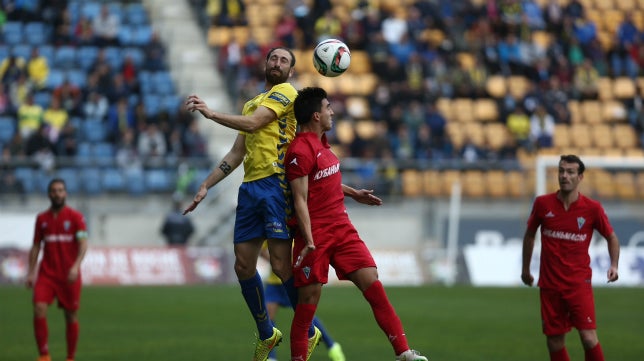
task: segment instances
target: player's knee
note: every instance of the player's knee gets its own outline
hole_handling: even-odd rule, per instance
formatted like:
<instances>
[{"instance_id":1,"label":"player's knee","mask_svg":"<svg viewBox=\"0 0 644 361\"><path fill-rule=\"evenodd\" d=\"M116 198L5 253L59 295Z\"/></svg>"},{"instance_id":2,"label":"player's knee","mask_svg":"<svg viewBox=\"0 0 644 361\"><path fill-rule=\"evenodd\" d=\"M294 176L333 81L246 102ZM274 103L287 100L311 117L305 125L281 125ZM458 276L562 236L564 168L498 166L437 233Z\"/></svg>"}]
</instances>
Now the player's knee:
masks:
<instances>
[{"instance_id":1,"label":"player's knee","mask_svg":"<svg viewBox=\"0 0 644 361\"><path fill-rule=\"evenodd\" d=\"M552 352L556 352L564 348L565 344L565 340L564 335L556 335L554 336L548 336L547 339L547 346L549 351Z\"/></svg>"},{"instance_id":2,"label":"player's knee","mask_svg":"<svg viewBox=\"0 0 644 361\"><path fill-rule=\"evenodd\" d=\"M237 258L234 265L234 269L238 279L246 279L250 278L254 276L256 272L256 263L249 262L243 259Z\"/></svg>"},{"instance_id":3,"label":"player's knee","mask_svg":"<svg viewBox=\"0 0 644 361\"><path fill-rule=\"evenodd\" d=\"M598 338L596 333L595 330L580 330L579 333L581 341L585 349L590 349L596 346L598 342Z\"/></svg>"},{"instance_id":4,"label":"player's knee","mask_svg":"<svg viewBox=\"0 0 644 361\"><path fill-rule=\"evenodd\" d=\"M46 316L48 305L45 303L35 303L34 306L34 317L40 318Z\"/></svg>"}]
</instances>

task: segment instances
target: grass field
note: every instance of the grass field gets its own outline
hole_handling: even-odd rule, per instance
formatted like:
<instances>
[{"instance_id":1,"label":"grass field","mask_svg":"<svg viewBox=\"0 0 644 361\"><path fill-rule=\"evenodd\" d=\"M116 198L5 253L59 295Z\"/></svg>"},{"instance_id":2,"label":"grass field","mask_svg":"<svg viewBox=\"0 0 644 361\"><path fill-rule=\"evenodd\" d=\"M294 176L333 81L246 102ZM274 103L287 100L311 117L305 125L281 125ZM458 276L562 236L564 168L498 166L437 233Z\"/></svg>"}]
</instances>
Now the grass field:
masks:
<instances>
[{"instance_id":1,"label":"grass field","mask_svg":"<svg viewBox=\"0 0 644 361\"><path fill-rule=\"evenodd\" d=\"M237 286L189 286L183 287L85 287L80 314L81 330L77 361L106 361L251 360L254 339L254 327ZM540 330L537 288L516 288L424 287L414 288L388 287L387 291L403 322L411 346L430 356L430 361L532 361L548 359L543 335ZM324 290L318 314L329 331L343 346L348 360L392 361L394 357L390 345L376 324L366 302L354 287L328 287ZM608 361L644 361L644 288L600 288L595 291L600 340ZM30 292L22 287L0 287L0 361L36 360L36 349L32 330ZM50 347L54 361L63 361L65 356L64 330L62 312L51 306L49 311ZM284 309L278 317L278 325L287 336L278 350L280 360L289 361L288 332L292 311ZM578 337L574 331L566 339L572 360L584 360ZM322 343L312 357L312 361L327 360L325 347Z\"/></svg>"}]
</instances>

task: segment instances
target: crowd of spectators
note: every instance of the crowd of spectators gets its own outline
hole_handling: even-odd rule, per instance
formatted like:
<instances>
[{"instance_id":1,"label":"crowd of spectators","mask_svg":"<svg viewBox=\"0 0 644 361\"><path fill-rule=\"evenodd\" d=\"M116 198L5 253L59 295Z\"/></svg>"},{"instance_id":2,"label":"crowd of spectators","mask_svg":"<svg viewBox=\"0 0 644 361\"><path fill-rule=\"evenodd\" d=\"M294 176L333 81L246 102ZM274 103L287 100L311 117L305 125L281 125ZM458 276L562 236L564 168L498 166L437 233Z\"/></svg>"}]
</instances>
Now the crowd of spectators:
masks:
<instances>
[{"instance_id":1,"label":"crowd of spectators","mask_svg":"<svg viewBox=\"0 0 644 361\"><path fill-rule=\"evenodd\" d=\"M145 14L138 15L136 23L150 34L141 43L123 42L124 36L135 36L120 28L135 20L133 16L126 17L126 6L142 4L134 2L95 2L91 4L68 0L3 2L0 5L0 28L12 24L44 24L44 38L39 44L30 44L30 56L24 57L16 54L15 49L22 44L10 44L5 31L0 38L0 47L6 50L6 58L0 60L0 122L15 121L15 132L12 138L0 143L3 153L4 164L37 161L39 166L52 172L57 165L73 166L83 148L82 143L106 143L111 146L115 166L123 169L137 167L141 170L158 167L176 167L176 163L167 162L184 158L207 159L207 140L195 125L196 119L177 102L176 106L160 107L160 103L146 104L146 95L151 91L143 81L159 73L167 73L166 48L148 22ZM63 64L56 58L59 49L72 48L77 55ZM67 76L58 83L51 81L52 73L61 69ZM122 61L113 61L114 50L121 51ZM134 48L142 56L138 59L125 51ZM39 49L55 49L46 57ZM72 78L70 74L81 71L78 78ZM88 5L95 5L95 11L88 11ZM172 86L169 76L164 86ZM88 137L89 133L97 135Z\"/></svg>"},{"instance_id":2,"label":"crowd of spectators","mask_svg":"<svg viewBox=\"0 0 644 361\"><path fill-rule=\"evenodd\" d=\"M580 0L536 2L532 0L485 0L476 2L467 0L352 2L355 6L327 0L278 2L285 5L283 14L275 23L273 40L261 45L251 36L243 45L236 39L220 47L220 70L229 76L230 95L239 102L256 90L262 51L280 44L303 52L325 38L341 38L355 51L367 51L373 72L379 80L374 92L368 96L371 119L375 124L375 136L363 140L358 133L343 150L345 156L367 158L442 162L455 160L469 162L515 160L518 148L531 153L553 146L555 124L571 124L571 110L568 105L571 100L582 101L598 99L598 80L602 77L628 77L634 80L644 75L644 29L637 27L630 13L626 12L607 46L600 41L598 26L587 16L585 7ZM461 144L453 144L445 127L450 121L436 106L438 99L473 99L490 98L486 85L489 78L497 75L526 77L529 84L524 95L517 97L509 93L497 99L498 121L506 125L512 138L496 149L467 139ZM191 0L197 8L206 8L207 26L236 26L248 24L242 16L245 2L238 0ZM626 100L627 119L640 134L644 134L644 123L642 113L642 92L638 89L635 99ZM337 120L347 119L342 94L334 94L332 100ZM344 11L333 11L341 5Z\"/></svg>"}]
</instances>

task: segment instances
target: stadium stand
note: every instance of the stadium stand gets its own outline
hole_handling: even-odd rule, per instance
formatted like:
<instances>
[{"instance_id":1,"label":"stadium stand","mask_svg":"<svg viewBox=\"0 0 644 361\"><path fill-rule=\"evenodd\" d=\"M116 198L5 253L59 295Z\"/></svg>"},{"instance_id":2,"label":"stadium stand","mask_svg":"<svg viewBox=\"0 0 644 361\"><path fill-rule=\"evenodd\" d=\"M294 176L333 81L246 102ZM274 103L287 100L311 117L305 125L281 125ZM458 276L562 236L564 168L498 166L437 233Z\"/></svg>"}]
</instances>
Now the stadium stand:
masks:
<instances>
[{"instance_id":1,"label":"stadium stand","mask_svg":"<svg viewBox=\"0 0 644 361\"><path fill-rule=\"evenodd\" d=\"M193 120L190 114L180 111L181 101L166 59L152 59L149 54L165 54L164 44L155 42L153 27L148 11L141 1L96 0L92 1L73 0L58 2L38 2L31 4L37 12L25 12L20 6L0 8L8 20L1 25L0 48L0 77L2 81L0 96L0 145L4 152L2 172L13 172L22 183L27 193L42 191L46 185L39 181L41 173L63 176L68 183L68 192L94 196L110 193L137 194L174 192L177 162L185 162L202 171L210 168L209 154L194 154L183 141L184 134ZM30 139L20 137L18 123L26 94L33 94L34 104L47 114L53 99L59 99L64 109L55 113L61 124L60 131L45 126L47 137L34 149L29 149ZM153 153L148 159L137 150L139 137L152 122L158 124L163 132L164 154ZM126 128L134 131L134 142L126 148L122 134ZM137 159L124 163L117 160L122 152ZM37 74L45 74L45 81L41 88L34 80ZM124 167L128 164L140 164L139 174ZM37 61L31 58L33 49L37 49L43 60ZM120 98L128 99L124 108L116 107ZM92 94L99 94L95 102ZM35 122L43 124L39 117Z\"/></svg>"}]
</instances>

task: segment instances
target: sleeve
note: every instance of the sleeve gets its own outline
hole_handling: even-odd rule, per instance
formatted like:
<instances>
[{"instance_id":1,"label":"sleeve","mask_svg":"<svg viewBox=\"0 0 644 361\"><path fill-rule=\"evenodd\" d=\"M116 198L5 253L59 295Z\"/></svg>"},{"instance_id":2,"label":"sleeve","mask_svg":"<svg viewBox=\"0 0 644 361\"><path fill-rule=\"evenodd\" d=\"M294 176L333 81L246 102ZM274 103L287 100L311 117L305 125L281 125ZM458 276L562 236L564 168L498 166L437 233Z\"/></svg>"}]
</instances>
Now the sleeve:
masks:
<instances>
[{"instance_id":1,"label":"sleeve","mask_svg":"<svg viewBox=\"0 0 644 361\"><path fill-rule=\"evenodd\" d=\"M36 220L34 228L33 245L37 244L41 242L43 238L43 235L42 230L40 226L40 215L36 216Z\"/></svg>"},{"instance_id":2,"label":"sleeve","mask_svg":"<svg viewBox=\"0 0 644 361\"><path fill-rule=\"evenodd\" d=\"M85 217L80 212L76 212L75 219L76 217L76 230L75 237L77 241L80 240L86 240L88 237L88 233L86 225Z\"/></svg>"},{"instance_id":3,"label":"sleeve","mask_svg":"<svg viewBox=\"0 0 644 361\"><path fill-rule=\"evenodd\" d=\"M601 204L597 204L597 209L596 207L597 215L597 219L596 223L594 227L603 237L607 239L615 231L609 221L608 217L604 209Z\"/></svg>"},{"instance_id":4,"label":"sleeve","mask_svg":"<svg viewBox=\"0 0 644 361\"><path fill-rule=\"evenodd\" d=\"M292 104L297 96L297 92L293 86L289 83L283 83L274 86L270 89L267 96L265 97L260 105L268 108L275 112L275 113L279 119L292 108Z\"/></svg>"},{"instance_id":5,"label":"sleeve","mask_svg":"<svg viewBox=\"0 0 644 361\"><path fill-rule=\"evenodd\" d=\"M294 147L292 143L287 152L285 161L286 173L287 180L290 181L308 175L311 171L313 167L312 157L308 156L307 152L303 152L304 149L301 147Z\"/></svg>"},{"instance_id":6,"label":"sleeve","mask_svg":"<svg viewBox=\"0 0 644 361\"><path fill-rule=\"evenodd\" d=\"M541 223L541 219L539 215L540 214L541 202L542 197L539 197L535 199L530 215L527 222L527 227L529 230L536 231L538 227L539 227Z\"/></svg>"}]
</instances>

